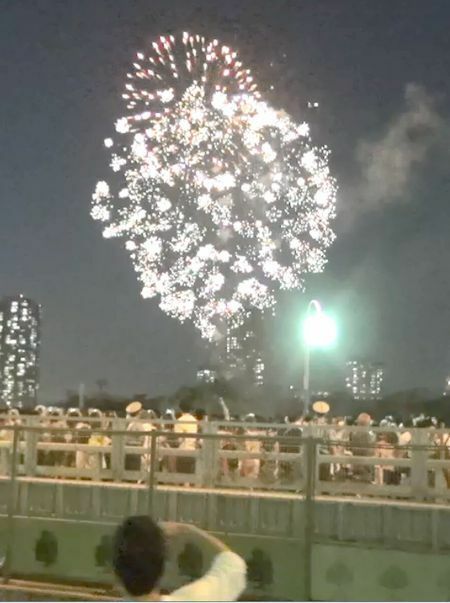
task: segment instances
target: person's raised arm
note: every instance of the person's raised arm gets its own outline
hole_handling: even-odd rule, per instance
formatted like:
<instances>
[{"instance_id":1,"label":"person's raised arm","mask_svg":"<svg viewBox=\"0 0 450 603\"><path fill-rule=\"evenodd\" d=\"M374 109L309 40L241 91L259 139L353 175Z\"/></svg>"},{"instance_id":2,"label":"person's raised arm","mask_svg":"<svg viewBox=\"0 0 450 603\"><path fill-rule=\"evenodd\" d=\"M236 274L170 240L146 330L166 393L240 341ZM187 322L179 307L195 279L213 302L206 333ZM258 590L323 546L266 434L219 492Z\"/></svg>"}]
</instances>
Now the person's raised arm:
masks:
<instances>
[{"instance_id":1,"label":"person's raised arm","mask_svg":"<svg viewBox=\"0 0 450 603\"><path fill-rule=\"evenodd\" d=\"M161 525L169 540L179 537L187 537L190 541L195 542L203 549L208 549L214 558L210 569L203 577L179 589L171 594L167 599L182 601L236 601L245 588L246 584L246 564L244 560L232 551L219 539L192 525L168 522Z\"/></svg>"},{"instance_id":2,"label":"person's raised arm","mask_svg":"<svg viewBox=\"0 0 450 603\"><path fill-rule=\"evenodd\" d=\"M183 537L188 536L193 543L196 543L206 548L213 556L222 552L229 551L229 547L222 542L221 540L201 529L193 525L189 524L174 522L162 522L161 526L164 532L167 536L169 540L178 537Z\"/></svg>"}]
</instances>

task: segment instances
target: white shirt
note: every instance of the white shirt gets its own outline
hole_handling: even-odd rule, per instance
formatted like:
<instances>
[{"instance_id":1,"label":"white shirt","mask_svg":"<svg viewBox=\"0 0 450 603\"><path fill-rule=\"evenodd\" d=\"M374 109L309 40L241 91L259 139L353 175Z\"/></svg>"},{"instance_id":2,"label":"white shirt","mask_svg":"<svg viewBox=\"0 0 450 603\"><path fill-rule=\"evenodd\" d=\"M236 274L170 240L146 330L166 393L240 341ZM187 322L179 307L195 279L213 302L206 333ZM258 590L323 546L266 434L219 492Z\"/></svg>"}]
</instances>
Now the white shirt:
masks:
<instances>
[{"instance_id":1,"label":"white shirt","mask_svg":"<svg viewBox=\"0 0 450 603\"><path fill-rule=\"evenodd\" d=\"M198 430L198 423L196 419L192 414L188 413L182 414L174 425L174 433L179 434L197 434ZM180 444L179 448L186 450L196 450L196 438L180 438Z\"/></svg>"},{"instance_id":2,"label":"white shirt","mask_svg":"<svg viewBox=\"0 0 450 603\"><path fill-rule=\"evenodd\" d=\"M236 601L246 587L246 563L240 556L230 551L225 551L216 556L209 571L201 578L174 591L170 595L161 597L162 601Z\"/></svg>"},{"instance_id":3,"label":"white shirt","mask_svg":"<svg viewBox=\"0 0 450 603\"><path fill-rule=\"evenodd\" d=\"M135 418L134 420L129 422L126 429L129 432L137 432L145 430L143 424L139 420ZM126 437L126 445L131 446L141 446L143 440L142 436L135 436L131 435Z\"/></svg>"}]
</instances>

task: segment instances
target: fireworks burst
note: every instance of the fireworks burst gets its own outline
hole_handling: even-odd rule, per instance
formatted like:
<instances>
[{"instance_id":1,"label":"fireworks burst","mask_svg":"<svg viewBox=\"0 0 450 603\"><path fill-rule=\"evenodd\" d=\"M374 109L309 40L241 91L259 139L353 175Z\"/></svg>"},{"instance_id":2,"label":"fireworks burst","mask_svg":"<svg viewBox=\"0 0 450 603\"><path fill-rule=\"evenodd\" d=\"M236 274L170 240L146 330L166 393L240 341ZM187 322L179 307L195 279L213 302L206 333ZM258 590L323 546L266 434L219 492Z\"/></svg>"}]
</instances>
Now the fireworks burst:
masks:
<instances>
[{"instance_id":1,"label":"fireworks burst","mask_svg":"<svg viewBox=\"0 0 450 603\"><path fill-rule=\"evenodd\" d=\"M215 39L208 42L203 36L184 33L180 36L162 36L152 43L152 53L147 56L140 52L136 56L136 60L133 64L133 70L127 73L127 82L122 96L126 103L128 114L123 122L124 126L133 129L139 129L142 123L168 114L185 95L186 85L197 84L202 88L207 101L211 100L212 95L219 92L229 97L244 93L249 93L259 97L253 77L248 69L244 69L235 51L221 44Z\"/></svg>"},{"instance_id":2,"label":"fireworks burst","mask_svg":"<svg viewBox=\"0 0 450 603\"><path fill-rule=\"evenodd\" d=\"M181 53L172 36L159 39L154 45L154 54L147 60L141 54L132 79L139 78L147 85L129 89L126 98L128 114L117 122L118 142L107 138L105 145L112 150L111 168L115 174L111 183L99 182L93 196L92 217L104 223L104 237L122 237L141 283L143 297L160 296L160 309L180 320L192 319L205 338L213 339L223 323L238 325L252 307L261 310L274 305L276 290L302 288L306 273L322 271L326 260L325 251L335 237L329 225L335 211L335 183L329 172L327 150L312 146L307 125L294 123L286 114L276 111L260 100L248 71L243 69L234 52L198 36L182 35Z\"/></svg>"}]
</instances>

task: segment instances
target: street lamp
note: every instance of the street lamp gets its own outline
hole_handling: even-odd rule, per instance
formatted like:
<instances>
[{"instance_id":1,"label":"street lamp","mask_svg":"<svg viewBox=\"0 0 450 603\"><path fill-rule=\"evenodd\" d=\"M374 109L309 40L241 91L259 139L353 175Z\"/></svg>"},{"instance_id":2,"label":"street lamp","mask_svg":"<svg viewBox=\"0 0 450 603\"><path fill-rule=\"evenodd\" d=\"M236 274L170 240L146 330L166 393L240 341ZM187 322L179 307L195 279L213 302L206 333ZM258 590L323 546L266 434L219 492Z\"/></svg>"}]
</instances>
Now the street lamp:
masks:
<instances>
[{"instance_id":1,"label":"street lamp","mask_svg":"<svg viewBox=\"0 0 450 603\"><path fill-rule=\"evenodd\" d=\"M303 337L305 344L305 358L303 379L304 407L305 414L308 412L310 403L310 355L312 349L326 349L331 347L335 343L337 336L337 331L336 324L333 318L325 313L317 300L311 300L308 305L307 310L306 317L303 324Z\"/></svg>"}]
</instances>

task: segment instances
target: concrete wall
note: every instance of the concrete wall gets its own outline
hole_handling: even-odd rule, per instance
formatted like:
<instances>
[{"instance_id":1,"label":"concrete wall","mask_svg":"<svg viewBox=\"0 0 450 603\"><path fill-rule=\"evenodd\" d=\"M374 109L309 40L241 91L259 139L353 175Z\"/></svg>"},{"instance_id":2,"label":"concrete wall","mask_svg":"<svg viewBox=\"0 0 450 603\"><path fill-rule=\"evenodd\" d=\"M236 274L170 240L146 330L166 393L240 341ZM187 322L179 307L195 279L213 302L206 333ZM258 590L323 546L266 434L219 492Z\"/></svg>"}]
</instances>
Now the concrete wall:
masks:
<instances>
[{"instance_id":1,"label":"concrete wall","mask_svg":"<svg viewBox=\"0 0 450 603\"><path fill-rule=\"evenodd\" d=\"M450 563L448 555L442 554L418 553L359 546L331 545L314 545L313 553L312 600L328 601L448 601L450 596Z\"/></svg>"},{"instance_id":2,"label":"concrete wall","mask_svg":"<svg viewBox=\"0 0 450 603\"><path fill-rule=\"evenodd\" d=\"M150 497L147 488L134 485L34 480L18 480L12 501L15 517L8 517L8 482L0 482L0 557L5 554L9 537L12 544L11 575L50 581L106 585L114 583L108 563L111 535L117 522L129 514L152 512L158 519L192 522L219 535L247 560L249 567L249 594L266 598L303 600L307 597L308 577L311 576L311 592L313 600L448 600L450 593L449 562L447 558L450 547L450 509L441 506L350 500L318 500L314 502L314 527L311 541L305 540L308 536L306 517L312 522L311 509L300 497L292 495L271 495L190 489L159 488ZM210 562L201 551L186 548L186 541L173 551L164 584L170 590L205 570Z\"/></svg>"},{"instance_id":3,"label":"concrete wall","mask_svg":"<svg viewBox=\"0 0 450 603\"><path fill-rule=\"evenodd\" d=\"M103 524L80 521L17 518L14 523L14 543L11 567L13 576L54 582L108 585L114 584L108 561L110 538L114 528L114 524ZM273 597L296 600L303 597L304 575L300 543L292 539L287 539L217 533L247 560L250 570L250 582L248 592L256 596ZM198 549L192 560L192 549L186 548L189 543L181 543L177 549L172 551L163 586L171 590L192 579L206 570L210 560ZM0 536L2 543L6 527L4 518L0 524Z\"/></svg>"}]
</instances>

